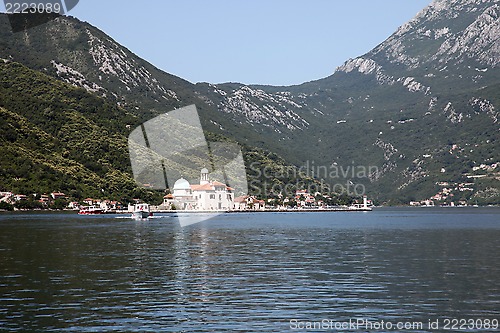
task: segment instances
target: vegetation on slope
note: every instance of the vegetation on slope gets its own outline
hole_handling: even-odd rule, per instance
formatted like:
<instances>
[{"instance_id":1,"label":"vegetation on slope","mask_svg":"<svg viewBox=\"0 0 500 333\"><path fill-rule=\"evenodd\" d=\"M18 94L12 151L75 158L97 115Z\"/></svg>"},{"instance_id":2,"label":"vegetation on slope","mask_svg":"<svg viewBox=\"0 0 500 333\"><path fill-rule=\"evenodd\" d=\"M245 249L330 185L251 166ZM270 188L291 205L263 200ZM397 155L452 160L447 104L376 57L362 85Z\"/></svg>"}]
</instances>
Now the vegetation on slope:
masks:
<instances>
[{"instance_id":1,"label":"vegetation on slope","mask_svg":"<svg viewBox=\"0 0 500 333\"><path fill-rule=\"evenodd\" d=\"M81 200L87 197L105 198L129 203L135 197L158 205L164 192L148 190L137 185L132 176L129 158L127 137L130 131L141 123L137 116L131 114L111 101L70 85L14 62L0 62L0 169L0 190L29 195L36 193L62 192L73 199ZM245 146L243 150L249 179L251 180L250 193L263 197L269 196L271 187L278 188L276 184L293 184L287 188L291 191L312 184L316 181L301 174L277 155L258 149ZM229 139L207 133L208 140L223 141ZM287 173L279 172L285 169L291 171Z\"/></svg>"}]
</instances>

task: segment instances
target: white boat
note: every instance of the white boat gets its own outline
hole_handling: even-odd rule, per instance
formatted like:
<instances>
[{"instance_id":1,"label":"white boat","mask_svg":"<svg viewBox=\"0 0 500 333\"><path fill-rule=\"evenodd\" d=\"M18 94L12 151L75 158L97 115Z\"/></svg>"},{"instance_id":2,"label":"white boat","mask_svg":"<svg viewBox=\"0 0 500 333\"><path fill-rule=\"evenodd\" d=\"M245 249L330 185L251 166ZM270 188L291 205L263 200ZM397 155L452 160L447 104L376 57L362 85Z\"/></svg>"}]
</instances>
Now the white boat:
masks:
<instances>
[{"instance_id":1,"label":"white boat","mask_svg":"<svg viewBox=\"0 0 500 333\"><path fill-rule=\"evenodd\" d=\"M147 218L151 215L149 205L144 203L140 203L142 204L138 204L134 205L134 210L132 214L132 217L138 219L142 219Z\"/></svg>"},{"instance_id":2,"label":"white boat","mask_svg":"<svg viewBox=\"0 0 500 333\"><path fill-rule=\"evenodd\" d=\"M105 211L101 208L97 206L81 206L78 214L81 215L90 215L103 214L104 212Z\"/></svg>"}]
</instances>

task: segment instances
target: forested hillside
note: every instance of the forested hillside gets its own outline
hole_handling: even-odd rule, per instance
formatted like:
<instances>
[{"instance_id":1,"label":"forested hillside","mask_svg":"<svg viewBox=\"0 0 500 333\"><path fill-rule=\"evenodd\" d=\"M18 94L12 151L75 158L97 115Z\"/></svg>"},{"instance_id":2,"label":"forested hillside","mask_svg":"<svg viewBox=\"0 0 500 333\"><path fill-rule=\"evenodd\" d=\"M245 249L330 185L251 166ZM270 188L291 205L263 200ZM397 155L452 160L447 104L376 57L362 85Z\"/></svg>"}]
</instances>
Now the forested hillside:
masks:
<instances>
[{"instance_id":1,"label":"forested hillside","mask_svg":"<svg viewBox=\"0 0 500 333\"><path fill-rule=\"evenodd\" d=\"M0 133L0 191L10 191L21 194L48 193L56 191L64 193L73 199L80 200L86 197L106 198L128 202L135 198L158 203L163 195L163 191L153 191L136 184L132 176L129 157L127 137L130 131L141 123L140 119L106 98L96 96L82 88L75 87L14 62L0 61ZM265 197L273 185L279 183L287 183L308 186L315 183L312 179L300 174L295 167L286 164L278 155L244 145L243 150L252 193ZM229 140L223 136L207 133L207 138L220 141ZM267 174L259 172L265 169Z\"/></svg>"}]
</instances>

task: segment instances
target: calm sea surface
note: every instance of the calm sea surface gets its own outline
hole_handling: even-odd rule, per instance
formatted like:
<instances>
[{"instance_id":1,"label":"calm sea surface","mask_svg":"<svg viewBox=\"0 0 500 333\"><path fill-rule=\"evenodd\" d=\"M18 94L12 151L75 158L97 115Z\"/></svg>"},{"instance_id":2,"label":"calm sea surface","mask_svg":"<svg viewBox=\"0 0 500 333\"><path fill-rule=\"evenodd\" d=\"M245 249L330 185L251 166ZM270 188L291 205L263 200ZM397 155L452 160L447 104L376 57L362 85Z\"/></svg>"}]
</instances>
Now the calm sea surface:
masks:
<instances>
[{"instance_id":1,"label":"calm sea surface","mask_svg":"<svg viewBox=\"0 0 500 333\"><path fill-rule=\"evenodd\" d=\"M0 332L352 332L380 332L395 331L429 332L444 331L447 319L476 320L470 327L455 327L455 332L478 332L477 325L500 320L500 208L416 208L412 209L379 209L366 213L287 213L225 214L199 224L181 228L173 216L159 216L148 221L136 221L120 216L89 217L70 214L0 213ZM367 321L372 327L340 328L349 321ZM395 325L412 324L406 331ZM440 326L429 328L429 319ZM499 332L491 327L484 331Z\"/></svg>"}]
</instances>

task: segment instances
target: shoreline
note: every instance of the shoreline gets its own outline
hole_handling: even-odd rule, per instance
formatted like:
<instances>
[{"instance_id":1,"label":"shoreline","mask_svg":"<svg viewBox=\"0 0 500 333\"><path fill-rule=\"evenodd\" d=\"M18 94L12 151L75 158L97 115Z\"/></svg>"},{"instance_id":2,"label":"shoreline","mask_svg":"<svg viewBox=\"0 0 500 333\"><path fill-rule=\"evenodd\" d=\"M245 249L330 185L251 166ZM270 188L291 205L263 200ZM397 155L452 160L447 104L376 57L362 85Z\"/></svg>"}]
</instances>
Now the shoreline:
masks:
<instances>
[{"instance_id":1,"label":"shoreline","mask_svg":"<svg viewBox=\"0 0 500 333\"><path fill-rule=\"evenodd\" d=\"M283 210L232 210L210 211L186 210L164 210L150 211L153 213L171 213L190 214L194 213L207 214L213 213L214 214L228 213L226 214L251 213L290 213L313 212L361 212L368 212L373 210L370 208L355 209L343 208L337 208L333 209L305 209Z\"/></svg>"},{"instance_id":2,"label":"shoreline","mask_svg":"<svg viewBox=\"0 0 500 333\"><path fill-rule=\"evenodd\" d=\"M155 210L151 209L151 213L172 214L202 214L243 213L290 213L313 212L368 212L374 210L370 207L366 208L358 208L338 207L340 208L318 209L276 209L272 210L268 209L264 210ZM14 211L0 210L0 213L7 212L11 213L20 212L45 212L50 213L54 212L67 213L78 213L78 210L68 209L61 210L49 209L15 209ZM90 215L99 215L122 214L132 214L132 212L125 210L109 211L98 214L87 214Z\"/></svg>"},{"instance_id":3,"label":"shoreline","mask_svg":"<svg viewBox=\"0 0 500 333\"><path fill-rule=\"evenodd\" d=\"M167 214L174 214L178 213L183 214L219 214L226 213L230 214L247 213L309 213L313 212L317 213L336 212L369 212L378 209L390 208L395 209L441 209L459 209L494 208L500 208L500 205L488 205L484 206L374 206L366 208L353 208L343 207L323 209L278 209L256 210L232 210L210 211L186 210L151 210L152 213ZM0 209L0 213L32 212L49 213L73 213L77 214L79 210L67 209L60 210L52 209L16 209L12 211ZM131 212L123 210L121 211L111 211L95 215L107 215L116 214L120 215L133 213Z\"/></svg>"}]
</instances>

